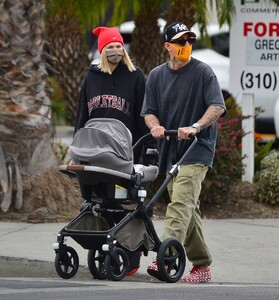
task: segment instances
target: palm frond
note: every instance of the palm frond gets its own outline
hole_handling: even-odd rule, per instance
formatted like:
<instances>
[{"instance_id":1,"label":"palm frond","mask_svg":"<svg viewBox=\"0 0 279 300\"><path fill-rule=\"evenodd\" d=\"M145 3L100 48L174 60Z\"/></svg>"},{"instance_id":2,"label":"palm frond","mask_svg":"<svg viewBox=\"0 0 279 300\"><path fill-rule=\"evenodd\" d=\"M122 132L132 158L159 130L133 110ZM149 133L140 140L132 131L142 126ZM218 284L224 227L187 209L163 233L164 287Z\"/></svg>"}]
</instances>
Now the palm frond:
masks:
<instances>
[{"instance_id":1,"label":"palm frond","mask_svg":"<svg viewBox=\"0 0 279 300\"><path fill-rule=\"evenodd\" d=\"M61 18L65 15L70 16L70 15L75 16L78 20L83 31L85 32L88 28L92 28L98 25L105 20L106 14L112 4L112 0L101 0L103 1L95 0L84 0L80 1L74 0L48 0L46 7L46 21L52 16L56 15Z\"/></svg>"},{"instance_id":2,"label":"palm frond","mask_svg":"<svg viewBox=\"0 0 279 300\"><path fill-rule=\"evenodd\" d=\"M220 26L220 27L225 24L227 23L230 27L231 26L232 20L232 18L235 12L235 8L234 4L232 0L216 0L215 2L216 6L216 10L218 22Z\"/></svg>"}]
</instances>

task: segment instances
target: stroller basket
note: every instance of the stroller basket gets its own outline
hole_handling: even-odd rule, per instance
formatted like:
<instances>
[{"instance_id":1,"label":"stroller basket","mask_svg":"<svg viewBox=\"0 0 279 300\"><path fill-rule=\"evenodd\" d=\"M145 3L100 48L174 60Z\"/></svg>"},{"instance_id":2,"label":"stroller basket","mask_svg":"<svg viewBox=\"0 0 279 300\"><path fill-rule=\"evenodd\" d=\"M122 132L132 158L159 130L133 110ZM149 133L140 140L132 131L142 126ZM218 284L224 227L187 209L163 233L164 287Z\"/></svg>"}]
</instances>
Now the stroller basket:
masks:
<instances>
[{"instance_id":1,"label":"stroller basket","mask_svg":"<svg viewBox=\"0 0 279 300\"><path fill-rule=\"evenodd\" d=\"M75 219L68 224L65 228L65 232L69 234L73 239L85 249L100 248L104 244L106 240L106 236L108 233L110 228L107 222L104 217L88 212L83 213L85 214L80 215Z\"/></svg>"},{"instance_id":2,"label":"stroller basket","mask_svg":"<svg viewBox=\"0 0 279 300\"><path fill-rule=\"evenodd\" d=\"M88 212L85 213L76 218L65 227L65 231L70 234L73 239L85 249L100 248L106 241L107 235L110 229L106 219L99 215ZM115 237L119 244L123 247L129 250L133 251L137 249L142 245L147 249L150 250L154 248L155 242L149 234L147 230L146 225L143 219L136 218L132 220L128 223L120 230L118 232ZM134 232L138 232L135 236Z\"/></svg>"},{"instance_id":3,"label":"stroller basket","mask_svg":"<svg viewBox=\"0 0 279 300\"><path fill-rule=\"evenodd\" d=\"M102 232L106 232L110 229L106 219L101 216L92 214L93 213L87 212L78 217L78 218L69 223L64 229L68 232L92 232L97 231Z\"/></svg>"}]
</instances>

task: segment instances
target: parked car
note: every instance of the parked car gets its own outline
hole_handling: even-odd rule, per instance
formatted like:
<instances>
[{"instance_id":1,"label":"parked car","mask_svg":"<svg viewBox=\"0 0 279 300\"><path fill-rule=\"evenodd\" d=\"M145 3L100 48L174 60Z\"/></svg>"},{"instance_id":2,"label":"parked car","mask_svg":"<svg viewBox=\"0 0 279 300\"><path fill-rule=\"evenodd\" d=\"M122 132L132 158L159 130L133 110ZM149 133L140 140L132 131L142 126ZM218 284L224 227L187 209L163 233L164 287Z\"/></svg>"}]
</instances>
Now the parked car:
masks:
<instances>
[{"instance_id":1,"label":"parked car","mask_svg":"<svg viewBox=\"0 0 279 300\"><path fill-rule=\"evenodd\" d=\"M208 64L214 71L219 81L221 87L223 91L231 93L241 107L241 95L232 93L230 91L229 82L230 70L229 47L230 34L229 29L226 25L220 29L218 24L209 24L207 27L207 31L210 38L211 48L204 46L201 42L199 29L197 23L190 29L197 34L197 40L193 47L193 51L192 56ZM271 96L255 95L254 98L255 108L259 108L263 111L256 117L255 124L255 131L263 135L264 140L279 138L279 99L276 106L276 96ZM120 25L119 29L124 39L126 50L129 50L129 46L131 42L132 35L135 25L133 21L129 21ZM165 27L166 21L162 19L158 19L158 24L162 33ZM93 59L98 59L98 51L93 50Z\"/></svg>"}]
</instances>

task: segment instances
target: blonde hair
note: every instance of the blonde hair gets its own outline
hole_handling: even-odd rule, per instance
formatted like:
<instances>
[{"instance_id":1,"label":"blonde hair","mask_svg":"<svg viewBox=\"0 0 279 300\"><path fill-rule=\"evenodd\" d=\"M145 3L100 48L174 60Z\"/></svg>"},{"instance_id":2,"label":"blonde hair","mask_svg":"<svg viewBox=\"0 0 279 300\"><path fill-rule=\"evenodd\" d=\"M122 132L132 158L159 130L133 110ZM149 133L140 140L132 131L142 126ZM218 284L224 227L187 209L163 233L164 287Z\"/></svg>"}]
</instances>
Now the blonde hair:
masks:
<instances>
[{"instance_id":1,"label":"blonde hair","mask_svg":"<svg viewBox=\"0 0 279 300\"><path fill-rule=\"evenodd\" d=\"M100 55L100 62L98 63L98 67L100 68L102 72L112 74L112 71L106 55L105 51L102 51ZM124 57L123 55L122 61L125 65L126 64L130 72L136 71L136 68L133 63L130 57L124 47L123 46Z\"/></svg>"}]
</instances>

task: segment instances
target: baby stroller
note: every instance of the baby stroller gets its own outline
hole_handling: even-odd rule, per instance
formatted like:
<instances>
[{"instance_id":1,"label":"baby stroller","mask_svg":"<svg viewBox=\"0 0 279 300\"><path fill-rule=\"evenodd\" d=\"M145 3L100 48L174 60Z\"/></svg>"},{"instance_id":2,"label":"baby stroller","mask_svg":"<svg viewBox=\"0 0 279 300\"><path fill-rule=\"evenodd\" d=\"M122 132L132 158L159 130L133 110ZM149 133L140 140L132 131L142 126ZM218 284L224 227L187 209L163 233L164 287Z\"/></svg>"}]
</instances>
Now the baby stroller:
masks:
<instances>
[{"instance_id":1,"label":"baby stroller","mask_svg":"<svg viewBox=\"0 0 279 300\"><path fill-rule=\"evenodd\" d=\"M133 165L133 156L132 137L130 132L122 122L114 119L101 118L89 120L84 127L78 130L75 135L72 143L69 147L69 153L74 165L60 165L60 171L78 180L82 196L85 201L82 205L79 214L64 227L60 231L57 236L57 240L53 245L55 252L55 268L58 275L65 279L71 278L78 272L79 260L77 252L71 247L66 245L64 238L70 237L88 251L88 265L90 273L97 279L107 279L118 281L125 277L128 264L127 250L132 252L141 251L146 257L149 251L157 252L157 263L162 281L175 282L179 280L183 274L186 262L185 251L180 242L173 238L161 242L152 223L153 206L166 188L171 179L176 176L180 165L184 160L188 152L193 148L197 141L195 136L190 147L181 159L169 172L168 176L158 190L150 200L146 200L147 192L150 183L155 180L158 175L158 166ZM151 134L146 134L133 147L139 147L145 140L152 138ZM166 131L164 135L176 135L178 131ZM115 208L114 203L120 204L120 208Z\"/></svg>"}]
</instances>

